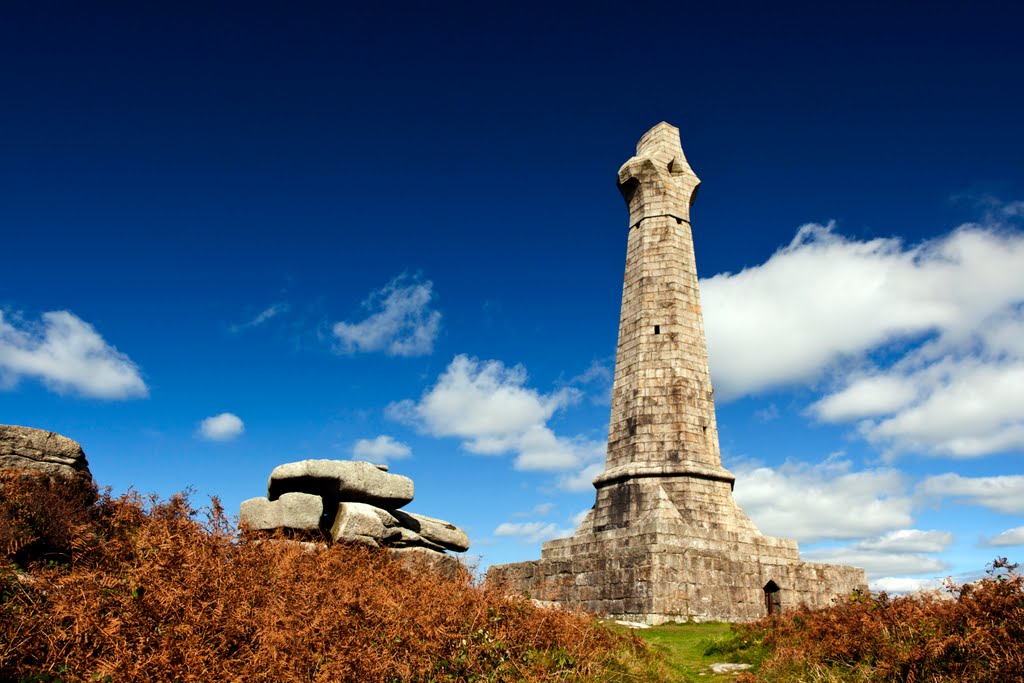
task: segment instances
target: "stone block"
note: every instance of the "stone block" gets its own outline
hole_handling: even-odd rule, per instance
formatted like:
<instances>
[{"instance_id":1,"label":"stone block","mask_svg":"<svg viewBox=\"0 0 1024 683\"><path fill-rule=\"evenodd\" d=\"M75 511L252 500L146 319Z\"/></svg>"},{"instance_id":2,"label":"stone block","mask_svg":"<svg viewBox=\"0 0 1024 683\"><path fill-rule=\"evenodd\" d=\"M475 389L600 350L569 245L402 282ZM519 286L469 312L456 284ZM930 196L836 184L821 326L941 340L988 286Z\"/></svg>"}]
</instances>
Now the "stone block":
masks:
<instances>
[{"instance_id":1,"label":"stone block","mask_svg":"<svg viewBox=\"0 0 1024 683\"><path fill-rule=\"evenodd\" d=\"M267 531L278 529L286 529L300 531L317 531L321 529L323 510L321 497L310 494L293 492L282 495L278 500L272 501L265 498L255 498L243 501L240 507L240 525L250 530Z\"/></svg>"}]
</instances>

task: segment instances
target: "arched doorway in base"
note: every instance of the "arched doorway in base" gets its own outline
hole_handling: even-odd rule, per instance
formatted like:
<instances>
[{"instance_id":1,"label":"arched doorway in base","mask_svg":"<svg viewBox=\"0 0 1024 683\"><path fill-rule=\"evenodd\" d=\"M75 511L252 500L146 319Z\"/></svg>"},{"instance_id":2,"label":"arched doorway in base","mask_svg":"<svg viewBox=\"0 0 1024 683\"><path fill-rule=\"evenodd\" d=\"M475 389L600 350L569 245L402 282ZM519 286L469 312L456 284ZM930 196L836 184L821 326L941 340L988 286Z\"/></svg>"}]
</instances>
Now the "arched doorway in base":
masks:
<instances>
[{"instance_id":1,"label":"arched doorway in base","mask_svg":"<svg viewBox=\"0 0 1024 683\"><path fill-rule=\"evenodd\" d=\"M781 613L781 591L779 587L773 580L769 580L763 589L766 610L768 615Z\"/></svg>"}]
</instances>

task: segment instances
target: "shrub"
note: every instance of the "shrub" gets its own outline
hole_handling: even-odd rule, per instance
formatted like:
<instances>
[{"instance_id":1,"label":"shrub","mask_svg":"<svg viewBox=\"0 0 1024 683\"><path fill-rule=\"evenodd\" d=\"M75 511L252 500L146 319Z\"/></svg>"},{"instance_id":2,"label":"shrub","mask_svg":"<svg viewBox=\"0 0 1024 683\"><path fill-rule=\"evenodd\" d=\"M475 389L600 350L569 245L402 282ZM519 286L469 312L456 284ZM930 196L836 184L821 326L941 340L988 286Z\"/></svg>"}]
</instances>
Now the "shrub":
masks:
<instances>
[{"instance_id":1,"label":"shrub","mask_svg":"<svg viewBox=\"0 0 1024 683\"><path fill-rule=\"evenodd\" d=\"M994 561L986 577L976 582L960 585L947 581L948 596L923 594L893 598L884 593L876 595L853 594L846 602L821 610L800 609L737 628L742 636L763 643L771 653L756 676L746 675L746 680L775 681L799 680L900 682L955 681L974 683L1012 683L1024 680L1024 581L1014 565L999 557Z\"/></svg>"},{"instance_id":2,"label":"shrub","mask_svg":"<svg viewBox=\"0 0 1024 683\"><path fill-rule=\"evenodd\" d=\"M527 600L508 597L489 587L476 585L467 571L444 575L394 559L388 550L341 544L313 551L282 539L257 541L240 538L217 501L197 511L184 493L165 501L132 493L115 499L104 493L67 516L82 528L63 536L53 531L47 543L64 547L65 563L34 561L22 572L10 567L0 572L0 681L190 681L472 681L613 680L648 666L648 656L640 640L612 633L585 615L534 608ZM24 482L5 481L3 514L15 520L38 519L17 507L33 485L8 495ZM13 524L19 540L38 526Z\"/></svg>"},{"instance_id":3,"label":"shrub","mask_svg":"<svg viewBox=\"0 0 1024 683\"><path fill-rule=\"evenodd\" d=\"M80 477L49 477L39 473L25 470L7 469L0 472L0 549L7 561L25 566L34 561L68 562L73 551L83 548L89 541L94 524L95 503L98 497L95 485L87 479Z\"/></svg>"}]
</instances>

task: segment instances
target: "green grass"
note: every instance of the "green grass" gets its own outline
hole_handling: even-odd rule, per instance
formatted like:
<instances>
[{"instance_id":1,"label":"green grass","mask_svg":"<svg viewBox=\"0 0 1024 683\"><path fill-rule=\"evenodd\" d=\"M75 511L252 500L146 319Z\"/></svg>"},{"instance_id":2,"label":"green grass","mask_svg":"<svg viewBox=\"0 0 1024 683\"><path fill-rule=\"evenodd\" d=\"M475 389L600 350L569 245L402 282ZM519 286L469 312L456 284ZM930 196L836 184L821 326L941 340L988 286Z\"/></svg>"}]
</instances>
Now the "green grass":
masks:
<instances>
[{"instance_id":1,"label":"green grass","mask_svg":"<svg viewBox=\"0 0 1024 683\"><path fill-rule=\"evenodd\" d=\"M759 648L745 647L733 634L729 623L681 623L636 630L636 634L648 642L665 657L665 661L680 682L725 683L735 680L736 674L713 674L710 668L711 664L721 662L744 662L753 664L756 668L762 654Z\"/></svg>"}]
</instances>

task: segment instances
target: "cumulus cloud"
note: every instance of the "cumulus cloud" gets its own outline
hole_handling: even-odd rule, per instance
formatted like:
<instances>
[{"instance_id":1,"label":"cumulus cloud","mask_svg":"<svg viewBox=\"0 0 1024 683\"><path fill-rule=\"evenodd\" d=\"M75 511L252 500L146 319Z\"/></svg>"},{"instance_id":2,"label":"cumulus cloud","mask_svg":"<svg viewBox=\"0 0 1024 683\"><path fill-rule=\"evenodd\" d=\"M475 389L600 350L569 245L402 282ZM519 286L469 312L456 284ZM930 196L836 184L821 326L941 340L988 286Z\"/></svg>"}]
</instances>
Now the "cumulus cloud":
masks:
<instances>
[{"instance_id":1,"label":"cumulus cloud","mask_svg":"<svg viewBox=\"0 0 1024 683\"><path fill-rule=\"evenodd\" d=\"M893 454L908 450L955 457L969 457L1024 448L1024 234L1008 224L1018 216L1015 202L989 213L989 224L967 224L947 235L909 247L896 239L851 240L835 233L833 225L803 225L792 242L763 264L734 274L720 274L702 281L702 298L716 395L721 401L786 385L819 382L826 373L835 379L835 389L809 408L818 419L830 422L857 422L861 433ZM896 362L877 364L870 359L895 357Z\"/></svg>"},{"instance_id":2,"label":"cumulus cloud","mask_svg":"<svg viewBox=\"0 0 1024 683\"><path fill-rule=\"evenodd\" d=\"M532 521L530 522L517 522L513 523L507 522L500 524L492 534L498 537L512 537L517 538L523 543L535 543L558 538L566 537L572 534L572 529L563 529L551 522Z\"/></svg>"},{"instance_id":3,"label":"cumulus cloud","mask_svg":"<svg viewBox=\"0 0 1024 683\"><path fill-rule=\"evenodd\" d=\"M954 473L946 473L927 477L918 484L914 493L923 498L954 498L957 502L985 507L1005 513L1024 513L1024 475L1007 475L987 477L963 477Z\"/></svg>"},{"instance_id":4,"label":"cumulus cloud","mask_svg":"<svg viewBox=\"0 0 1024 683\"><path fill-rule=\"evenodd\" d=\"M226 412L203 419L199 424L198 433L201 438L212 441L229 441L238 437L244 432L244 423L237 415Z\"/></svg>"},{"instance_id":5,"label":"cumulus cloud","mask_svg":"<svg viewBox=\"0 0 1024 683\"><path fill-rule=\"evenodd\" d=\"M380 464L385 463L389 460L400 459L409 457L412 449L407 445L398 441L387 435L380 435L372 439L360 439L353 445L353 458Z\"/></svg>"},{"instance_id":6,"label":"cumulus cloud","mask_svg":"<svg viewBox=\"0 0 1024 683\"><path fill-rule=\"evenodd\" d=\"M39 323L26 323L17 318L9 321L0 311L0 387L12 387L25 377L38 379L48 388L59 393L72 393L101 399L120 399L147 396L148 389L141 376L138 366L127 356L106 342L91 325L68 311L54 311L43 314Z\"/></svg>"},{"instance_id":7,"label":"cumulus cloud","mask_svg":"<svg viewBox=\"0 0 1024 683\"><path fill-rule=\"evenodd\" d=\"M862 538L906 527L911 523L912 498L907 494L903 474L893 469L852 470L850 461L834 456L819 464L788 462L777 468L759 467L745 462L734 468L736 475L735 499L761 530L768 535L794 538L803 543L829 539Z\"/></svg>"},{"instance_id":8,"label":"cumulus cloud","mask_svg":"<svg viewBox=\"0 0 1024 683\"><path fill-rule=\"evenodd\" d=\"M581 437L562 437L555 434L547 423L557 411L576 402L580 398L577 390L568 387L546 395L526 385L527 373L521 366L508 367L496 360L482 361L463 355L455 357L433 386L427 389L418 401L407 400L391 404L386 411L389 417L410 424L434 436L461 438L463 449L478 455L502 455L514 453L516 469L553 471L570 469L583 465L593 458L598 444Z\"/></svg>"},{"instance_id":9,"label":"cumulus cloud","mask_svg":"<svg viewBox=\"0 0 1024 683\"><path fill-rule=\"evenodd\" d=\"M987 319L1024 299L1024 235L989 227L967 225L949 235L910 248L897 239L850 240L836 233L832 225L804 224L791 243L761 265L733 274L720 274L700 282L711 361L719 397L725 399L788 384L813 380L832 364L845 357L855 357L887 343L924 334L937 334L959 339Z\"/></svg>"},{"instance_id":10,"label":"cumulus cloud","mask_svg":"<svg viewBox=\"0 0 1024 683\"><path fill-rule=\"evenodd\" d=\"M1024 525L1006 530L987 540L987 545L994 546L1017 546L1024 545Z\"/></svg>"},{"instance_id":11,"label":"cumulus cloud","mask_svg":"<svg viewBox=\"0 0 1024 683\"><path fill-rule=\"evenodd\" d=\"M431 308L433 296L432 283L411 281L404 275L393 280L382 289L370 295L362 306L370 312L366 318L357 322L337 322L332 330L339 343L339 349L345 353L380 351L393 356L414 356L430 354L440 329L441 313Z\"/></svg>"}]
</instances>

